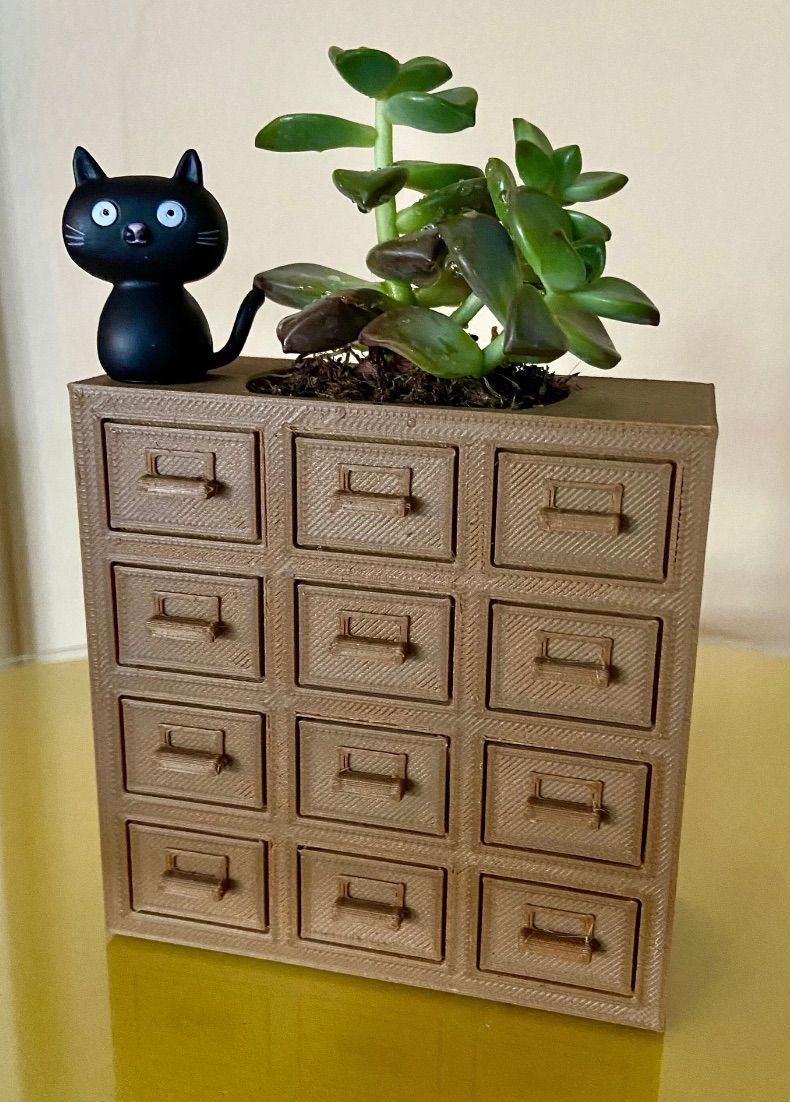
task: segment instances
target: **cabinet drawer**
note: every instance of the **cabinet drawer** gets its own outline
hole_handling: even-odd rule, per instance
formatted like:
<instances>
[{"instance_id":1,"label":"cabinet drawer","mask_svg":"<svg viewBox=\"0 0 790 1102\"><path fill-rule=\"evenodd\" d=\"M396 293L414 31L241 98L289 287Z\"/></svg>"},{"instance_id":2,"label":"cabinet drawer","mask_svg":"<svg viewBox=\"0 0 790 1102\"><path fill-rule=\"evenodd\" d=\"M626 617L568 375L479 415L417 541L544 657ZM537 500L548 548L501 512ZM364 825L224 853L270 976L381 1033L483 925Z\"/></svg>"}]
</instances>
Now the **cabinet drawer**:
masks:
<instances>
[{"instance_id":1,"label":"cabinet drawer","mask_svg":"<svg viewBox=\"0 0 790 1102\"><path fill-rule=\"evenodd\" d=\"M447 783L447 740L443 737L341 725L304 719L299 721L299 758L300 770L299 813L304 816L438 835L444 833Z\"/></svg>"},{"instance_id":2,"label":"cabinet drawer","mask_svg":"<svg viewBox=\"0 0 790 1102\"><path fill-rule=\"evenodd\" d=\"M641 864L648 776L647 764L557 753L489 743L486 748L486 796L485 841L490 844L564 854L635 866Z\"/></svg>"},{"instance_id":3,"label":"cabinet drawer","mask_svg":"<svg viewBox=\"0 0 790 1102\"><path fill-rule=\"evenodd\" d=\"M258 579L220 576L122 566L114 567L119 664L249 679L262 677L260 583Z\"/></svg>"},{"instance_id":4,"label":"cabinet drawer","mask_svg":"<svg viewBox=\"0 0 790 1102\"><path fill-rule=\"evenodd\" d=\"M443 958L445 872L440 869L304 849L299 854L301 905L300 934L301 938L437 962Z\"/></svg>"},{"instance_id":5,"label":"cabinet drawer","mask_svg":"<svg viewBox=\"0 0 790 1102\"><path fill-rule=\"evenodd\" d=\"M495 565L529 569L658 581L664 578L673 467L668 463L563 458L548 456L535 456L503 451L498 456Z\"/></svg>"},{"instance_id":6,"label":"cabinet drawer","mask_svg":"<svg viewBox=\"0 0 790 1102\"><path fill-rule=\"evenodd\" d=\"M454 550L455 450L447 447L426 447L349 441L333 441L298 436L295 443L296 489L296 538L297 546L435 560L451 560Z\"/></svg>"},{"instance_id":7,"label":"cabinet drawer","mask_svg":"<svg viewBox=\"0 0 790 1102\"><path fill-rule=\"evenodd\" d=\"M492 609L490 706L495 709L588 719L607 723L648 728L652 725L660 624L657 620L549 610L494 602Z\"/></svg>"},{"instance_id":8,"label":"cabinet drawer","mask_svg":"<svg viewBox=\"0 0 790 1102\"><path fill-rule=\"evenodd\" d=\"M137 911L172 916L239 928L263 931L267 927L266 843L131 823L128 828L130 852L133 909Z\"/></svg>"},{"instance_id":9,"label":"cabinet drawer","mask_svg":"<svg viewBox=\"0 0 790 1102\"><path fill-rule=\"evenodd\" d=\"M253 433L107 423L104 427L107 468L110 527L118 530L255 543L259 537L258 503L259 482L256 438Z\"/></svg>"},{"instance_id":10,"label":"cabinet drawer","mask_svg":"<svg viewBox=\"0 0 790 1102\"><path fill-rule=\"evenodd\" d=\"M632 994L639 909L638 900L596 894L483 876L480 952L480 970L624 995Z\"/></svg>"},{"instance_id":11,"label":"cabinet drawer","mask_svg":"<svg viewBox=\"0 0 790 1102\"><path fill-rule=\"evenodd\" d=\"M256 714L221 711L126 698L121 702L126 786L128 792L259 809L264 805L264 771L263 718Z\"/></svg>"},{"instance_id":12,"label":"cabinet drawer","mask_svg":"<svg viewBox=\"0 0 790 1102\"><path fill-rule=\"evenodd\" d=\"M299 682L302 686L354 691L424 701L448 701L450 691L452 601L447 597L430 597L299 584L298 589L299 656Z\"/></svg>"}]
</instances>

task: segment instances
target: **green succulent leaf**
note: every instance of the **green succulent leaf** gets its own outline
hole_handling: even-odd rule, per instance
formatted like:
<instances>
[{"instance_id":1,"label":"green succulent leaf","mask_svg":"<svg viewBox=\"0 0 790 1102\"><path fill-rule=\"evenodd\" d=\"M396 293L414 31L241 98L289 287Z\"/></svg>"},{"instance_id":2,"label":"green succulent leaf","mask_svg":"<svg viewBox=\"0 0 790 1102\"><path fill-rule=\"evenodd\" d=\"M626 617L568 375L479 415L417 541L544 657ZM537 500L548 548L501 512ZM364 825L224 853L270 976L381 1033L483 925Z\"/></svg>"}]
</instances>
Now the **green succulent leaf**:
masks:
<instances>
[{"instance_id":1,"label":"green succulent leaf","mask_svg":"<svg viewBox=\"0 0 790 1102\"><path fill-rule=\"evenodd\" d=\"M460 274L445 265L441 270L436 281L424 287L417 287L414 293L417 303L425 307L454 306L460 305L471 293L471 289Z\"/></svg>"},{"instance_id":2,"label":"green succulent leaf","mask_svg":"<svg viewBox=\"0 0 790 1102\"><path fill-rule=\"evenodd\" d=\"M513 129L514 137L516 142L523 140L529 141L538 146L547 156L551 156L553 152L552 146L548 138L542 130L533 124L522 118L513 118Z\"/></svg>"},{"instance_id":3,"label":"green succulent leaf","mask_svg":"<svg viewBox=\"0 0 790 1102\"><path fill-rule=\"evenodd\" d=\"M400 67L398 61L392 56L384 51L363 47L345 50L332 46L329 50L329 57L337 71L349 85L357 91L369 97L380 98L398 75Z\"/></svg>"},{"instance_id":4,"label":"green succulent leaf","mask_svg":"<svg viewBox=\"0 0 790 1102\"><path fill-rule=\"evenodd\" d=\"M496 218L488 214L468 213L439 224L439 231L449 250L454 265L460 272L474 293L492 312L503 325L506 319L510 302L523 280L515 249L506 230Z\"/></svg>"},{"instance_id":5,"label":"green succulent leaf","mask_svg":"<svg viewBox=\"0 0 790 1102\"><path fill-rule=\"evenodd\" d=\"M438 163L427 161L413 161L401 160L394 162L396 167L404 168L407 172L406 187L426 194L466 179L482 178L483 174L482 170L474 166L450 163Z\"/></svg>"},{"instance_id":6,"label":"green succulent leaf","mask_svg":"<svg viewBox=\"0 0 790 1102\"><path fill-rule=\"evenodd\" d=\"M516 166L523 183L527 186L543 191L549 191L555 184L557 179L555 165L552 157L548 155L537 145L525 138L516 142L515 151Z\"/></svg>"},{"instance_id":7,"label":"green succulent leaf","mask_svg":"<svg viewBox=\"0 0 790 1102\"><path fill-rule=\"evenodd\" d=\"M572 228L573 242L607 242L612 236L610 228L602 222L588 214L575 210L566 211L570 219Z\"/></svg>"},{"instance_id":8,"label":"green succulent leaf","mask_svg":"<svg viewBox=\"0 0 790 1102\"><path fill-rule=\"evenodd\" d=\"M419 56L411 59L401 64L395 78L387 90L387 95L391 96L403 92L429 92L447 82L452 76L452 71L443 61L429 56Z\"/></svg>"},{"instance_id":9,"label":"green succulent leaf","mask_svg":"<svg viewBox=\"0 0 790 1102\"><path fill-rule=\"evenodd\" d=\"M493 213L493 209L484 177L460 181L437 190L398 212L396 223L398 234L411 233L429 224L436 224L465 210L476 210Z\"/></svg>"},{"instance_id":10,"label":"green succulent leaf","mask_svg":"<svg viewBox=\"0 0 790 1102\"><path fill-rule=\"evenodd\" d=\"M332 179L335 186L342 194L353 201L361 212L366 213L394 197L406 184L407 174L404 169L389 166L383 168L366 171L338 169L333 172Z\"/></svg>"},{"instance_id":11,"label":"green succulent leaf","mask_svg":"<svg viewBox=\"0 0 790 1102\"><path fill-rule=\"evenodd\" d=\"M508 224L509 213L508 204L510 194L516 190L516 181L513 173L509 166L502 160L494 157L487 162L485 172L488 190L497 216L504 225Z\"/></svg>"},{"instance_id":12,"label":"green succulent leaf","mask_svg":"<svg viewBox=\"0 0 790 1102\"><path fill-rule=\"evenodd\" d=\"M504 351L508 356L540 363L551 362L567 351L568 345L564 334L555 321L543 295L535 287L523 283L517 290L510 303L504 329Z\"/></svg>"},{"instance_id":13,"label":"green succulent leaf","mask_svg":"<svg viewBox=\"0 0 790 1102\"><path fill-rule=\"evenodd\" d=\"M585 310L601 316L621 321L639 324L658 325L660 321L660 314L656 306L639 288L627 281L614 277L600 277L586 287L572 295L573 302Z\"/></svg>"},{"instance_id":14,"label":"green succulent leaf","mask_svg":"<svg viewBox=\"0 0 790 1102\"><path fill-rule=\"evenodd\" d=\"M575 290L584 284L587 275L584 263L569 240L571 224L566 211L550 197L535 189L521 187L510 193L508 208L508 228L527 262L540 277L546 287L556 292Z\"/></svg>"},{"instance_id":15,"label":"green succulent leaf","mask_svg":"<svg viewBox=\"0 0 790 1102\"><path fill-rule=\"evenodd\" d=\"M596 316L581 308L567 296L553 295L549 299L549 305L556 321L566 338L569 351L591 366L607 370L613 368L620 361L620 355L614 346L604 326Z\"/></svg>"},{"instance_id":16,"label":"green succulent leaf","mask_svg":"<svg viewBox=\"0 0 790 1102\"><path fill-rule=\"evenodd\" d=\"M285 265L259 273L254 280L256 286L264 291L268 299L278 304L296 308L301 308L330 293L351 289L362 288L380 291L380 285L356 276L318 264L308 263L295 263Z\"/></svg>"},{"instance_id":17,"label":"green succulent leaf","mask_svg":"<svg viewBox=\"0 0 790 1102\"><path fill-rule=\"evenodd\" d=\"M564 202L570 203L599 200L614 194L622 189L628 181L628 177L620 173L612 172L583 172L578 177L575 182L566 187L564 194Z\"/></svg>"},{"instance_id":18,"label":"green succulent leaf","mask_svg":"<svg viewBox=\"0 0 790 1102\"><path fill-rule=\"evenodd\" d=\"M447 316L419 306L408 306L382 314L366 326L360 335L360 341L365 344L385 347L403 356L423 370L437 376L448 378L473 376L480 377L485 372L482 350L467 333Z\"/></svg>"},{"instance_id":19,"label":"green succulent leaf","mask_svg":"<svg viewBox=\"0 0 790 1102\"><path fill-rule=\"evenodd\" d=\"M449 133L463 130L474 125L478 97L474 89L467 87L459 87L435 93L401 92L387 100L386 113L390 122L434 133Z\"/></svg>"},{"instance_id":20,"label":"green succulent leaf","mask_svg":"<svg viewBox=\"0 0 790 1102\"><path fill-rule=\"evenodd\" d=\"M447 248L436 229L419 231L380 243L370 250L366 260L369 270L387 280L405 280L412 283L420 284L432 282L438 278Z\"/></svg>"},{"instance_id":21,"label":"green succulent leaf","mask_svg":"<svg viewBox=\"0 0 790 1102\"><path fill-rule=\"evenodd\" d=\"M573 144L560 147L553 152L552 159L556 174L557 182L560 190L564 190L575 182L582 170L582 155L578 145Z\"/></svg>"},{"instance_id":22,"label":"green succulent leaf","mask_svg":"<svg viewBox=\"0 0 790 1102\"><path fill-rule=\"evenodd\" d=\"M334 350L358 340L360 332L369 321L393 305L393 301L380 292L362 288L336 292L320 298L295 314L289 315L281 320L276 331L284 352L302 355Z\"/></svg>"},{"instance_id":23,"label":"green succulent leaf","mask_svg":"<svg viewBox=\"0 0 790 1102\"><path fill-rule=\"evenodd\" d=\"M376 139L376 128L332 115L303 113L282 115L269 122L256 136L255 143L257 148L280 152L311 151L323 151L328 149L348 147L373 147Z\"/></svg>"},{"instance_id":24,"label":"green succulent leaf","mask_svg":"<svg viewBox=\"0 0 790 1102\"><path fill-rule=\"evenodd\" d=\"M586 279L588 284L599 279L604 270L606 262L606 245L602 242L584 242L575 244L576 251L583 260L587 274Z\"/></svg>"}]
</instances>

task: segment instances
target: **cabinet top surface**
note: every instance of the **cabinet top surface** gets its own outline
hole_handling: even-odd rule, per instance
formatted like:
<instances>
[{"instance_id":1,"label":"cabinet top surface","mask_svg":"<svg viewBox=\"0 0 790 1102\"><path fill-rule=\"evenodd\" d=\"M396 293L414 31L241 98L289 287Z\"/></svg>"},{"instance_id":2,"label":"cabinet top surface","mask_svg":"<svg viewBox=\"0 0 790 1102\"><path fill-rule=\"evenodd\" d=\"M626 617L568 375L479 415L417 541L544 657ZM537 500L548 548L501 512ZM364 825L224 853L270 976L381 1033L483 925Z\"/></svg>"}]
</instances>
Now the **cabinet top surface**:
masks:
<instances>
[{"instance_id":1,"label":"cabinet top surface","mask_svg":"<svg viewBox=\"0 0 790 1102\"><path fill-rule=\"evenodd\" d=\"M519 412L441 408L449 417L508 418L521 416L579 421L623 422L681 426L711 430L716 430L714 387L708 383L585 376L578 376L570 397L553 405ZM329 407L337 404L320 399L271 397L247 391L247 381L256 375L283 368L284 360L244 357L200 382L165 386L119 383L106 376L95 377L71 384L75 392L116 390L134 394L149 392L175 392L200 396L246 397L250 402L276 402L285 401ZM370 409L370 403L347 403L349 408ZM438 407L420 407L435 412Z\"/></svg>"}]
</instances>

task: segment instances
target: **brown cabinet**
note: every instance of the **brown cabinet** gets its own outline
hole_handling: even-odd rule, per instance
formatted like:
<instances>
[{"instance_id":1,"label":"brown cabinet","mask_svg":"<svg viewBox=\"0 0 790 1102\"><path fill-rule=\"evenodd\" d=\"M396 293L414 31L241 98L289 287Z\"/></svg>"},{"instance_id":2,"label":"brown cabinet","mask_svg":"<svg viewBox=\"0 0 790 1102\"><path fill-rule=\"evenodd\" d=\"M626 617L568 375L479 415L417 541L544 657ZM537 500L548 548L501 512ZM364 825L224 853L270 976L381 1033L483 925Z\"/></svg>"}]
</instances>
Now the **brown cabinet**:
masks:
<instances>
[{"instance_id":1,"label":"brown cabinet","mask_svg":"<svg viewBox=\"0 0 790 1102\"><path fill-rule=\"evenodd\" d=\"M582 377L566 402L527 412L416 408L262 396L245 387L268 363L242 359L204 383L162 388L92 380L72 386L72 394L108 925L113 931L319 967L652 1029L662 1027L706 525L716 430L711 389L702 385Z\"/></svg>"}]
</instances>

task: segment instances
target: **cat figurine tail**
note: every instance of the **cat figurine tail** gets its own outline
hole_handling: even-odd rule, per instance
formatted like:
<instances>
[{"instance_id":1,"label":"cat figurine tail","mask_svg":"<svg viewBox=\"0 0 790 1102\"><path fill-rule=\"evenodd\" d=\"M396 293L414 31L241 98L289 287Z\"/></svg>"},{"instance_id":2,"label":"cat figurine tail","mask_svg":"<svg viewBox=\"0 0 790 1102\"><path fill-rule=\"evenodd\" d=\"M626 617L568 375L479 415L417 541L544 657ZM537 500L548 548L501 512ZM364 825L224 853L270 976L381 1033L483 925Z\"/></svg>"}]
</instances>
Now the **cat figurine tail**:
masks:
<instances>
[{"instance_id":1,"label":"cat figurine tail","mask_svg":"<svg viewBox=\"0 0 790 1102\"><path fill-rule=\"evenodd\" d=\"M203 278L219 268L229 244L227 222L219 203L203 185L202 164L192 148L183 155L172 177L136 176L108 177L88 151L78 146L73 159L75 186L63 214L63 237L68 253L78 266L113 285L98 322L97 347L101 365L110 377L119 381L167 384L199 381L210 371L229 364L241 353L256 314L265 299L264 291L254 286L241 302L230 337L224 347L215 353L209 325L199 305L183 285Z\"/></svg>"}]
</instances>

